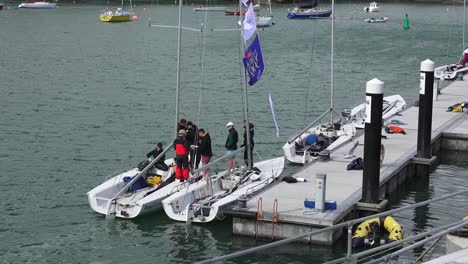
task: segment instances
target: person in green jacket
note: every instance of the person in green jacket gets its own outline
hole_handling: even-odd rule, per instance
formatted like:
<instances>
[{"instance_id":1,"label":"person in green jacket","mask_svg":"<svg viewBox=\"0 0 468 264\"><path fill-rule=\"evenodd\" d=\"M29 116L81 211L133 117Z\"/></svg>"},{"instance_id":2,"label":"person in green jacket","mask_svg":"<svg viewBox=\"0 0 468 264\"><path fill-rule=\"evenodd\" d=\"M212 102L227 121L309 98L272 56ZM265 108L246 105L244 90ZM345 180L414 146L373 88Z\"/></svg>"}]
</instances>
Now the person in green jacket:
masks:
<instances>
[{"instance_id":1,"label":"person in green jacket","mask_svg":"<svg viewBox=\"0 0 468 264\"><path fill-rule=\"evenodd\" d=\"M238 134L234 127L234 126L233 122L228 122L226 126L229 132L228 135L225 145L226 151L227 149L227 154L231 154L235 152L237 150ZM227 174L234 173L236 168L235 155L234 155L228 158L228 167Z\"/></svg>"}]
</instances>

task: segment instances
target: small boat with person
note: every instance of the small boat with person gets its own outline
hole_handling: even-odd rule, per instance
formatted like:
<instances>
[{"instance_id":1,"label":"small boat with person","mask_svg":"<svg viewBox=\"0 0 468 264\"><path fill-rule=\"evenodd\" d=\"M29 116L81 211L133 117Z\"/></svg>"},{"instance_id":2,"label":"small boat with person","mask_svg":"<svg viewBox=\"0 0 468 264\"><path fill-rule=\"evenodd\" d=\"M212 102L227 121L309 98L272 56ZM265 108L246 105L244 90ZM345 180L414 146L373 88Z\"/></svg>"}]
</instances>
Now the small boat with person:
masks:
<instances>
[{"instance_id":1,"label":"small boat with person","mask_svg":"<svg viewBox=\"0 0 468 264\"><path fill-rule=\"evenodd\" d=\"M388 18L389 17L377 17L379 18L370 17L372 18L368 18L364 20L364 22L373 23L383 23L387 22Z\"/></svg>"},{"instance_id":2,"label":"small boat with person","mask_svg":"<svg viewBox=\"0 0 468 264\"><path fill-rule=\"evenodd\" d=\"M39 9L52 9L57 7L57 3L46 2L42 1L29 1L19 4L18 8L22 8Z\"/></svg>"},{"instance_id":3,"label":"small boat with person","mask_svg":"<svg viewBox=\"0 0 468 264\"><path fill-rule=\"evenodd\" d=\"M443 80L453 80L457 78L459 78L466 74L468 74L468 48L466 49L465 49L458 63L454 64L445 65L435 68L434 75L435 78Z\"/></svg>"},{"instance_id":4,"label":"small boat with person","mask_svg":"<svg viewBox=\"0 0 468 264\"><path fill-rule=\"evenodd\" d=\"M393 217L389 216L383 217L378 217L367 220L358 225L353 235L351 240L352 248L374 247L386 244L403 239L404 231L403 233L403 228Z\"/></svg>"},{"instance_id":5,"label":"small boat with person","mask_svg":"<svg viewBox=\"0 0 468 264\"><path fill-rule=\"evenodd\" d=\"M367 12L379 12L380 10L380 8L378 4L374 1L375 2L371 2L369 6L364 7L364 11Z\"/></svg>"}]
</instances>

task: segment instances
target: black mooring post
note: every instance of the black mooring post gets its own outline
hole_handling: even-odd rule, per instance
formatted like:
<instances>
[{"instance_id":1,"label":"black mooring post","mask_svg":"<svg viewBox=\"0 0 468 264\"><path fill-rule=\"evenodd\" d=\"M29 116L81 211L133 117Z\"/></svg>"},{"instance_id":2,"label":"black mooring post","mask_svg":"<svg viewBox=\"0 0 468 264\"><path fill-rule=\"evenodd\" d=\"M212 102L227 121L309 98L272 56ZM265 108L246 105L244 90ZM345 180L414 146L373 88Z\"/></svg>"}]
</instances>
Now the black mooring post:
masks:
<instances>
[{"instance_id":1,"label":"black mooring post","mask_svg":"<svg viewBox=\"0 0 468 264\"><path fill-rule=\"evenodd\" d=\"M365 136L364 137L364 160L362 194L362 202L369 203L378 204L378 193L380 173L380 156L381 146L382 124L383 93L384 83L378 79L369 80L366 85L366 102L368 106L366 108Z\"/></svg>"},{"instance_id":2,"label":"black mooring post","mask_svg":"<svg viewBox=\"0 0 468 264\"><path fill-rule=\"evenodd\" d=\"M418 130L417 145L417 157L421 158L430 159L431 157L431 145L432 123L433 99L434 73L434 62L428 59L422 62L421 61L420 72L420 79L419 102Z\"/></svg>"}]
</instances>

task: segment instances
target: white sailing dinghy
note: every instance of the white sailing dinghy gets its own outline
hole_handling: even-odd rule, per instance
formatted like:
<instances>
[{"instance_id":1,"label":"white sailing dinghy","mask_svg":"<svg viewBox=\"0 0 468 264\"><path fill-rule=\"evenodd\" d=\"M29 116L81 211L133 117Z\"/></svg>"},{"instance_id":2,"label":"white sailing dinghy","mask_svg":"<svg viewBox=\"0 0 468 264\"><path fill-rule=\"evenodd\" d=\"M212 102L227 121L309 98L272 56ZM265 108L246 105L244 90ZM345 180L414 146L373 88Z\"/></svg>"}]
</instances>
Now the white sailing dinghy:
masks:
<instances>
[{"instance_id":1,"label":"white sailing dinghy","mask_svg":"<svg viewBox=\"0 0 468 264\"><path fill-rule=\"evenodd\" d=\"M241 197L248 198L256 194L275 181L280 175L284 168L284 157L279 157L255 163L252 170L244 171L239 171L232 175L226 176L224 172L211 176L208 180L202 180L194 184L189 185L185 190L175 193L162 201L162 204L167 216L176 221L205 223L213 220L222 218L224 210L231 208L236 205L237 200Z\"/></svg>"},{"instance_id":2,"label":"white sailing dinghy","mask_svg":"<svg viewBox=\"0 0 468 264\"><path fill-rule=\"evenodd\" d=\"M190 184L187 182L180 183L179 180L175 180L173 165L174 163L173 159L165 160L165 164L169 167L167 171L158 169L157 161L174 146L172 142L163 152L150 163L140 171L137 167L112 177L93 189L87 193L89 204L93 210L108 217L133 218L162 208L161 201L170 195L186 188ZM181 36L181 20L182 0L179 0L179 26L149 25L164 28L170 27L179 29L178 42L177 64L176 99L175 132L177 138L177 132L179 116L179 111L178 106L180 83L179 79L180 73L180 58ZM144 187L145 179L151 175L159 175L160 181L152 186ZM200 179L199 173L193 173L190 179L191 183ZM195 31L201 31L195 29L183 28ZM142 188L135 188L139 183Z\"/></svg>"},{"instance_id":3,"label":"white sailing dinghy","mask_svg":"<svg viewBox=\"0 0 468 264\"><path fill-rule=\"evenodd\" d=\"M335 150L347 142L352 140L356 133L356 129L352 123L346 124L340 121L336 123L333 122L334 104L333 100L334 80L334 23L335 19L333 18L335 14L334 9L334 0L332 3L331 36L331 84L330 88L331 92L330 99L331 103L329 109L300 132L287 141L282 148L284 156L287 160L293 163L304 164L313 161L322 153L326 155ZM316 126L317 124L326 114L330 114L331 122Z\"/></svg>"},{"instance_id":4,"label":"white sailing dinghy","mask_svg":"<svg viewBox=\"0 0 468 264\"><path fill-rule=\"evenodd\" d=\"M193 222L209 222L223 215L224 210L233 206L241 196L247 199L251 196L265 189L279 177L284 168L284 157L279 157L259 162L252 165L252 158L249 150L247 150L248 165L242 171L237 171L232 175L228 175L224 172L215 175L194 184L189 185L186 190L174 194L162 201L163 206L166 213L170 218L178 221ZM251 3L246 14L248 18L242 23L242 13L238 24L243 26L243 30L249 29L251 34L245 39L250 39L254 34L257 41L259 36L255 34L256 27L250 27L249 21L254 20L253 6ZM241 78L243 79L244 116L246 124L250 124L248 117L248 102L246 84L246 78ZM246 147L250 147L250 130L246 129ZM244 53L243 38L240 38L240 45L241 57L244 58ZM256 50L250 50L247 54L256 54L257 58L261 57L261 53ZM239 0L239 10L241 10L242 4ZM208 166L219 161L219 159L207 165ZM244 77L246 73L244 69L243 73ZM236 150L240 152L243 148ZM263 67L256 64L259 68Z\"/></svg>"},{"instance_id":5,"label":"white sailing dinghy","mask_svg":"<svg viewBox=\"0 0 468 264\"><path fill-rule=\"evenodd\" d=\"M464 51L460 58L459 63L446 65L435 68L434 75L434 77L443 80L453 80L462 76L468 73L468 48L464 50Z\"/></svg>"},{"instance_id":6,"label":"white sailing dinghy","mask_svg":"<svg viewBox=\"0 0 468 264\"><path fill-rule=\"evenodd\" d=\"M87 193L88 201L92 209L98 213L112 217L129 218L133 218L142 214L151 212L161 208L160 202L171 193L178 191L179 182L174 180L174 172L172 166L173 160L169 159L164 162L169 166L169 170L165 171L154 168L154 163L140 171L137 167L110 178ZM157 185L144 187L139 189L133 190L134 184L138 184L146 179L147 175L157 175L161 176L161 183ZM129 183L123 180L127 177L132 179Z\"/></svg>"},{"instance_id":7,"label":"white sailing dinghy","mask_svg":"<svg viewBox=\"0 0 468 264\"><path fill-rule=\"evenodd\" d=\"M383 98L383 107L382 118L384 121L394 115L402 111L406 108L406 103L404 99L399 95L388 96ZM364 129L365 125L366 115L367 111L370 111L368 107L369 107L367 103L362 103L351 110L349 119L353 123L356 128L360 129Z\"/></svg>"}]
</instances>

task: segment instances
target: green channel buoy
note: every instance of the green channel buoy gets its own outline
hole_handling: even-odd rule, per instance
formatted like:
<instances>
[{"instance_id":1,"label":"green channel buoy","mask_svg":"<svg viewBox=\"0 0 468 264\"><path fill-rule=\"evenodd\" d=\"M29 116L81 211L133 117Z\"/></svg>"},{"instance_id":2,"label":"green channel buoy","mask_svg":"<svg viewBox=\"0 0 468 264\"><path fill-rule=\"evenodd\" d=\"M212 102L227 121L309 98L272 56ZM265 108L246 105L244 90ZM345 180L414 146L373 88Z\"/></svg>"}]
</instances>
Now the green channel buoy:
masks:
<instances>
[{"instance_id":1,"label":"green channel buoy","mask_svg":"<svg viewBox=\"0 0 468 264\"><path fill-rule=\"evenodd\" d=\"M403 27L405 29L410 29L409 23L409 19L407 13L404 20Z\"/></svg>"}]
</instances>

